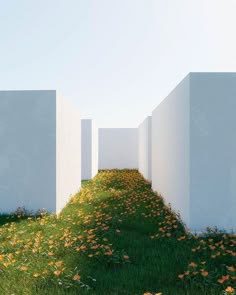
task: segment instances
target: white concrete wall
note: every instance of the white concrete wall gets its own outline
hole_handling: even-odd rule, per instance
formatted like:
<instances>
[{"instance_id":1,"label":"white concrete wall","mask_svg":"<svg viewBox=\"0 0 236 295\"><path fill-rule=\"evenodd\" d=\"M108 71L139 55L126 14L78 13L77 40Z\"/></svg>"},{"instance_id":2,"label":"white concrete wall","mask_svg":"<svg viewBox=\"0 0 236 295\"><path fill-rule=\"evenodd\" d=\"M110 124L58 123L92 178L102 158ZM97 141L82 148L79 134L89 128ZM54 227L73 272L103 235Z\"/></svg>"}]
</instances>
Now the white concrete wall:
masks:
<instances>
[{"instance_id":1,"label":"white concrete wall","mask_svg":"<svg viewBox=\"0 0 236 295\"><path fill-rule=\"evenodd\" d=\"M153 112L152 121L152 188L162 194L166 203L171 203L172 208L176 211L180 211L182 219L190 229L199 231L203 230L208 226L217 226L228 231L232 229L236 230L236 114L236 73L190 73Z\"/></svg>"},{"instance_id":2,"label":"white concrete wall","mask_svg":"<svg viewBox=\"0 0 236 295\"><path fill-rule=\"evenodd\" d=\"M152 123L152 118L153 117L149 116L139 125L139 172L143 175L145 179L151 181L152 159L152 131L151 127Z\"/></svg>"},{"instance_id":3,"label":"white concrete wall","mask_svg":"<svg viewBox=\"0 0 236 295\"><path fill-rule=\"evenodd\" d=\"M115 169L113 168L122 169L127 168L129 169L134 168L138 169L138 128L100 128L99 131L99 169Z\"/></svg>"},{"instance_id":4,"label":"white concrete wall","mask_svg":"<svg viewBox=\"0 0 236 295\"><path fill-rule=\"evenodd\" d=\"M56 91L0 91L0 137L1 141L0 148L0 212L10 212L15 210L20 206L36 210L42 208L47 208L51 211L55 211L56 193L56 157L55 153L56 145Z\"/></svg>"},{"instance_id":5,"label":"white concrete wall","mask_svg":"<svg viewBox=\"0 0 236 295\"><path fill-rule=\"evenodd\" d=\"M0 91L0 137L1 141L0 150L0 212L5 213L15 211L17 207L24 207L29 210L36 210L44 208L52 212L58 211L67 201L70 193L72 193L80 188L80 159L78 159L78 149L80 149L79 127L73 127L75 122L80 126L78 120L75 120L75 111L68 108L66 103L62 104L61 100L57 96L56 91ZM62 108L61 115L57 111ZM77 158L72 159L71 156Z\"/></svg>"},{"instance_id":6,"label":"white concrete wall","mask_svg":"<svg viewBox=\"0 0 236 295\"><path fill-rule=\"evenodd\" d=\"M189 224L190 220L189 203L189 183L190 179L189 170L189 139L189 77L186 77L161 103L152 113L152 186L154 190L159 192L164 198L166 203L171 203L172 208L177 212L180 211L182 219L185 223Z\"/></svg>"},{"instance_id":7,"label":"white concrete wall","mask_svg":"<svg viewBox=\"0 0 236 295\"><path fill-rule=\"evenodd\" d=\"M81 119L82 133L82 147L81 151L82 157L82 178L83 180L92 178L97 174L98 170L98 130L94 123L91 119L83 119L82 121Z\"/></svg>"},{"instance_id":8,"label":"white concrete wall","mask_svg":"<svg viewBox=\"0 0 236 295\"><path fill-rule=\"evenodd\" d=\"M57 94L57 104L56 108L57 114L56 123L57 121L56 132L56 145L57 143L56 150L57 165L56 169L57 175L56 183L57 197L56 208L56 212L59 212L66 204L72 195L76 193L80 190L81 184L81 123L80 114L77 108L76 108L69 102Z\"/></svg>"},{"instance_id":9,"label":"white concrete wall","mask_svg":"<svg viewBox=\"0 0 236 295\"><path fill-rule=\"evenodd\" d=\"M99 144L98 139L99 141L98 134L98 128L94 121L92 121L92 171L91 178L93 178L98 172L98 162L99 148Z\"/></svg>"},{"instance_id":10,"label":"white concrete wall","mask_svg":"<svg viewBox=\"0 0 236 295\"><path fill-rule=\"evenodd\" d=\"M232 228L236 229L236 73L190 73L190 135L190 173L191 177L190 182L190 194L191 198L190 209L190 227L195 228L201 228L206 225L213 226L217 225L228 230Z\"/></svg>"}]
</instances>

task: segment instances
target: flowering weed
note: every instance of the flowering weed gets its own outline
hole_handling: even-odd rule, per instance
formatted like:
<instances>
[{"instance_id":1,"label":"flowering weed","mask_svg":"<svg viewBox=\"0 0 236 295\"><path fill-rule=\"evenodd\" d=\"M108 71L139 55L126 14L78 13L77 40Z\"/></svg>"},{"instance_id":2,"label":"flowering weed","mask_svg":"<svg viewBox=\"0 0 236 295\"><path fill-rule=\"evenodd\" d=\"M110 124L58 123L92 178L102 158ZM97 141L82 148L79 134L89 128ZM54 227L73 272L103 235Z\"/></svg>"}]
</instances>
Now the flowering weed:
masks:
<instances>
[{"instance_id":1,"label":"flowering weed","mask_svg":"<svg viewBox=\"0 0 236 295\"><path fill-rule=\"evenodd\" d=\"M198 236L186 232L178 217L171 210L170 206L164 204L162 197L152 192L150 184L135 170L111 170L99 172L93 180L85 182L80 193L74 196L69 203L59 215L49 215L43 210L34 215L19 209L14 215L2 217L2 225L0 229L0 292L6 294L128 294L168 294L173 295L192 294L229 294L235 287L235 258L236 249L235 236L209 229L204 235Z\"/></svg>"}]
</instances>

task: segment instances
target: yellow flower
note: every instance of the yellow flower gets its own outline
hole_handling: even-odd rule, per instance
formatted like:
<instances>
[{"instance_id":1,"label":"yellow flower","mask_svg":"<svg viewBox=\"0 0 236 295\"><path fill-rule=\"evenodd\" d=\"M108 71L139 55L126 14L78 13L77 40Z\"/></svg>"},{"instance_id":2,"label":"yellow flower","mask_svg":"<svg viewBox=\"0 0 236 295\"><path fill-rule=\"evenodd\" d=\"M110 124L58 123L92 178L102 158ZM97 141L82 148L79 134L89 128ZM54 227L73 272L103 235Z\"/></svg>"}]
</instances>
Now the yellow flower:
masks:
<instances>
[{"instance_id":1,"label":"yellow flower","mask_svg":"<svg viewBox=\"0 0 236 295\"><path fill-rule=\"evenodd\" d=\"M57 276L58 276L62 273L61 272L60 270L56 270L55 272L54 270L54 274Z\"/></svg>"},{"instance_id":2,"label":"yellow flower","mask_svg":"<svg viewBox=\"0 0 236 295\"><path fill-rule=\"evenodd\" d=\"M225 291L229 293L234 293L235 291L235 289L230 286L228 286Z\"/></svg>"},{"instance_id":3,"label":"yellow flower","mask_svg":"<svg viewBox=\"0 0 236 295\"><path fill-rule=\"evenodd\" d=\"M47 264L50 266L51 266L55 263L52 261Z\"/></svg>"},{"instance_id":4,"label":"yellow flower","mask_svg":"<svg viewBox=\"0 0 236 295\"><path fill-rule=\"evenodd\" d=\"M60 267L62 265L63 261L59 261L55 263L57 267Z\"/></svg>"},{"instance_id":5,"label":"yellow flower","mask_svg":"<svg viewBox=\"0 0 236 295\"><path fill-rule=\"evenodd\" d=\"M33 277L37 278L38 276L39 278L39 273L35 273L34 275L33 273Z\"/></svg>"},{"instance_id":6,"label":"yellow flower","mask_svg":"<svg viewBox=\"0 0 236 295\"><path fill-rule=\"evenodd\" d=\"M106 252L103 254L109 256L113 254L113 250L110 250Z\"/></svg>"},{"instance_id":7,"label":"yellow flower","mask_svg":"<svg viewBox=\"0 0 236 295\"><path fill-rule=\"evenodd\" d=\"M73 279L78 281L78 279L79 281L81 277L79 275L75 275L73 278Z\"/></svg>"},{"instance_id":8,"label":"yellow flower","mask_svg":"<svg viewBox=\"0 0 236 295\"><path fill-rule=\"evenodd\" d=\"M203 276L208 276L208 272L206 271L202 271L201 274Z\"/></svg>"},{"instance_id":9,"label":"yellow flower","mask_svg":"<svg viewBox=\"0 0 236 295\"><path fill-rule=\"evenodd\" d=\"M236 269L232 266L228 266L230 267L227 267L230 272L234 272L235 270Z\"/></svg>"},{"instance_id":10,"label":"yellow flower","mask_svg":"<svg viewBox=\"0 0 236 295\"><path fill-rule=\"evenodd\" d=\"M0 256L0 260L4 260L3 259L5 255L3 254L1 255Z\"/></svg>"},{"instance_id":11,"label":"yellow flower","mask_svg":"<svg viewBox=\"0 0 236 295\"><path fill-rule=\"evenodd\" d=\"M20 269L20 270L25 271L29 268L26 266L22 266Z\"/></svg>"},{"instance_id":12,"label":"yellow flower","mask_svg":"<svg viewBox=\"0 0 236 295\"><path fill-rule=\"evenodd\" d=\"M10 264L9 262L5 262L5 263L2 264L7 268Z\"/></svg>"},{"instance_id":13,"label":"yellow flower","mask_svg":"<svg viewBox=\"0 0 236 295\"><path fill-rule=\"evenodd\" d=\"M193 262L192 262L188 265L191 267L197 267L197 264Z\"/></svg>"}]
</instances>

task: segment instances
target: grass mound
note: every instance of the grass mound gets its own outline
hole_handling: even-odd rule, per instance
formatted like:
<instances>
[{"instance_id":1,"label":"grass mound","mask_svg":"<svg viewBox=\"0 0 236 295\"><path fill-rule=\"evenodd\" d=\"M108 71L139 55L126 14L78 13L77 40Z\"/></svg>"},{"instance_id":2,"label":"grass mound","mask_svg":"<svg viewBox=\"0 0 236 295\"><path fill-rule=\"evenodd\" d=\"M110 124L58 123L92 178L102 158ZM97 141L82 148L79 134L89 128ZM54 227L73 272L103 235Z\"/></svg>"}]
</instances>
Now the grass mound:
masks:
<instances>
[{"instance_id":1,"label":"grass mound","mask_svg":"<svg viewBox=\"0 0 236 295\"><path fill-rule=\"evenodd\" d=\"M160 292L164 295L185 294L223 294L223 290L230 286L234 287L236 280L236 242L235 235L229 235L209 229L205 234L200 237L186 232L183 226L172 212L169 207L164 204L162 198L153 193L150 186L136 170L111 170L101 172L92 180L84 183L83 188L80 193L74 196L59 216L46 214L42 212L37 216L17 216L5 217L3 224L0 228L0 293L5 294L119 294L139 295L150 292L154 294Z\"/></svg>"}]
</instances>

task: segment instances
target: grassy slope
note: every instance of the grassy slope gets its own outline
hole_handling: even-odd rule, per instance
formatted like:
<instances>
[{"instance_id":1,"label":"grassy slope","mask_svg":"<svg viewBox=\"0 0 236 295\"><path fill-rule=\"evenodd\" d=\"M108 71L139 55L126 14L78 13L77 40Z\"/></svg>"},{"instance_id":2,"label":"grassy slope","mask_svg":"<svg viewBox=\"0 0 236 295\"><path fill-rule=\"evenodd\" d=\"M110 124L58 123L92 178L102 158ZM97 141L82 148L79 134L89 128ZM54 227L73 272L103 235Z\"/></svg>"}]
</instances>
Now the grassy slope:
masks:
<instances>
[{"instance_id":1,"label":"grassy slope","mask_svg":"<svg viewBox=\"0 0 236 295\"><path fill-rule=\"evenodd\" d=\"M0 241L0 294L123 294L141 295L145 292L160 292L164 295L185 294L220 294L229 285L233 285L235 281L235 236L231 235L214 234L212 240L208 238L197 238L185 233L183 227L158 196L151 191L150 186L136 170L113 171L101 171L93 181L86 182L81 192L73 198L58 218L52 215L26 220L18 217L17 222L6 223L6 217L0 219L2 223ZM178 278L178 274L185 274L182 279ZM216 281L221 279L224 274L223 282ZM189 266L190 262L196 263Z\"/></svg>"}]
</instances>

